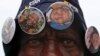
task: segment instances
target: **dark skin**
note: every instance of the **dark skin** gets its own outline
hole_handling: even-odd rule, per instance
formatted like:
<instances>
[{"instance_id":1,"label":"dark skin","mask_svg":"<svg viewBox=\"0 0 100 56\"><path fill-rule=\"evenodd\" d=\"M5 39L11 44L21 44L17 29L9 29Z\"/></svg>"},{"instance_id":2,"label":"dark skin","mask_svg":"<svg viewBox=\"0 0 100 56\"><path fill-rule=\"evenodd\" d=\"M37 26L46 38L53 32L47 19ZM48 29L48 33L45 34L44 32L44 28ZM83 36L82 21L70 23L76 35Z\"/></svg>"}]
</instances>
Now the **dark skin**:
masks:
<instances>
[{"instance_id":1,"label":"dark skin","mask_svg":"<svg viewBox=\"0 0 100 56\"><path fill-rule=\"evenodd\" d=\"M79 33L73 28L70 28L66 30L62 31L57 31L49 27L45 27L45 29L40 33L36 35L26 35L23 39L22 43L21 44L21 48L19 54L19 56L83 56L84 52L83 53L82 47L80 41L80 37L81 37Z\"/></svg>"}]
</instances>

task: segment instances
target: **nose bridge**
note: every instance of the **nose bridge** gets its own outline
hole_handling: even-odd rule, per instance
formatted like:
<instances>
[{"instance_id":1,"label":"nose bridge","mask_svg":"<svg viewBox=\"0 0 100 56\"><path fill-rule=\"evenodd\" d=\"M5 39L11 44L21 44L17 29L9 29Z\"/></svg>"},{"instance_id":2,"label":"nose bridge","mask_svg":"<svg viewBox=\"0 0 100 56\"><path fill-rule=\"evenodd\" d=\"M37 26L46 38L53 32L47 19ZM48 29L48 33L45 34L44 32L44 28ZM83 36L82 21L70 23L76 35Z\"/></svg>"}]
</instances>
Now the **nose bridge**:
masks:
<instances>
[{"instance_id":1,"label":"nose bridge","mask_svg":"<svg viewBox=\"0 0 100 56\"><path fill-rule=\"evenodd\" d=\"M55 55L56 51L55 48L56 50L56 48L54 40L48 40L47 49L46 48L48 56L57 56Z\"/></svg>"},{"instance_id":2,"label":"nose bridge","mask_svg":"<svg viewBox=\"0 0 100 56\"><path fill-rule=\"evenodd\" d=\"M44 44L43 48L41 52L41 56L62 56L57 42L56 37L56 33L52 30L50 29L52 28L48 28L48 30L46 32L46 40Z\"/></svg>"},{"instance_id":3,"label":"nose bridge","mask_svg":"<svg viewBox=\"0 0 100 56\"><path fill-rule=\"evenodd\" d=\"M43 55L41 56L62 56L59 48L55 41L56 40L49 39L45 45L43 49L41 54Z\"/></svg>"}]
</instances>

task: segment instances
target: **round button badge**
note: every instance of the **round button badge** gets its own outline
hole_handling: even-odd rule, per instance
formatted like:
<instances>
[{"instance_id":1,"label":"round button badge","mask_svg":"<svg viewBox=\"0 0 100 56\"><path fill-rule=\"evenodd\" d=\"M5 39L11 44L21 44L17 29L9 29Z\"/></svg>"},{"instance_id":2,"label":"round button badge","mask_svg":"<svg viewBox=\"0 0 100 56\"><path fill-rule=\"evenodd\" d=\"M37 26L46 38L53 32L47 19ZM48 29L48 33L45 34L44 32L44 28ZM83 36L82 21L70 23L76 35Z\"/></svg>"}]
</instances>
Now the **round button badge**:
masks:
<instances>
[{"instance_id":1,"label":"round button badge","mask_svg":"<svg viewBox=\"0 0 100 56\"><path fill-rule=\"evenodd\" d=\"M100 39L99 34L97 30L94 26L92 26L88 28L85 35L85 41L87 49L92 53L96 53L99 49L100 45Z\"/></svg>"},{"instance_id":2,"label":"round button badge","mask_svg":"<svg viewBox=\"0 0 100 56\"><path fill-rule=\"evenodd\" d=\"M10 43L14 36L16 26L14 25L16 25L14 19L13 20L10 16L9 19L8 17L4 23L2 30L2 39L4 44L6 44Z\"/></svg>"},{"instance_id":3,"label":"round button badge","mask_svg":"<svg viewBox=\"0 0 100 56\"><path fill-rule=\"evenodd\" d=\"M57 30L63 30L68 28L72 23L74 19L73 11L68 5L68 4L63 3L65 2L56 2L52 4L51 4L49 8L48 9L47 13L46 14L47 21L50 25L51 27Z\"/></svg>"},{"instance_id":4,"label":"round button badge","mask_svg":"<svg viewBox=\"0 0 100 56\"><path fill-rule=\"evenodd\" d=\"M23 12L22 10L18 16L18 22L22 30L23 31L28 34L36 34L40 33L43 29L45 25L45 18L42 12L38 9L34 7L25 7L25 9L23 9Z\"/></svg>"}]
</instances>

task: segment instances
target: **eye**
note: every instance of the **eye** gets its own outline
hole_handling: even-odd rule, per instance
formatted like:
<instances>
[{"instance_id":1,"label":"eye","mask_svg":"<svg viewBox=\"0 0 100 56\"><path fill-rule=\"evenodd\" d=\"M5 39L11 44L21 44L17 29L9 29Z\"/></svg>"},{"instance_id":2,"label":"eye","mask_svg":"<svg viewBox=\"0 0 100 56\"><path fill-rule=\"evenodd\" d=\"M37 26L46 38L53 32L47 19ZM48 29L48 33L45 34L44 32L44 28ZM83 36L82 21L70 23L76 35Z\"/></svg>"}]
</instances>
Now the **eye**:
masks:
<instances>
[{"instance_id":1,"label":"eye","mask_svg":"<svg viewBox=\"0 0 100 56\"><path fill-rule=\"evenodd\" d=\"M67 46L71 46L75 43L71 40L66 39L66 40L63 41L63 42L66 46L69 45Z\"/></svg>"},{"instance_id":2,"label":"eye","mask_svg":"<svg viewBox=\"0 0 100 56\"><path fill-rule=\"evenodd\" d=\"M39 47L42 43L43 42L39 39L33 39L29 41L28 40L28 44L32 46L33 47Z\"/></svg>"},{"instance_id":3,"label":"eye","mask_svg":"<svg viewBox=\"0 0 100 56\"><path fill-rule=\"evenodd\" d=\"M62 43L64 47L69 48L76 46L75 45L75 44L74 40L68 39L62 39L61 41L61 45Z\"/></svg>"}]
</instances>

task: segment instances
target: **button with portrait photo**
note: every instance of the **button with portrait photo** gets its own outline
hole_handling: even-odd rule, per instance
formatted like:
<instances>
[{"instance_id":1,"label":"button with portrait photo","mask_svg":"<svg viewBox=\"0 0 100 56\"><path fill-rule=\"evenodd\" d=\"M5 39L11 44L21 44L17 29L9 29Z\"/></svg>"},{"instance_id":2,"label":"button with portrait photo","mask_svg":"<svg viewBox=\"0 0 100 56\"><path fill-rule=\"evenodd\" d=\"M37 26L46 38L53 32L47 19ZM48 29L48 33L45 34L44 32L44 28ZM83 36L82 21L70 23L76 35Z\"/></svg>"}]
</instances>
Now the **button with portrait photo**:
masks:
<instances>
[{"instance_id":1,"label":"button with portrait photo","mask_svg":"<svg viewBox=\"0 0 100 56\"><path fill-rule=\"evenodd\" d=\"M25 9L22 10L18 16L18 22L21 28L24 32L28 34L33 34L31 35L36 34L37 34L41 32L43 29L45 25L45 18L42 12L40 12L42 11L35 7L30 7L26 6Z\"/></svg>"},{"instance_id":2,"label":"button with portrait photo","mask_svg":"<svg viewBox=\"0 0 100 56\"><path fill-rule=\"evenodd\" d=\"M85 41L87 49L92 53L96 53L99 49L100 45L100 39L98 31L94 26L92 26L88 28L85 35Z\"/></svg>"},{"instance_id":3,"label":"button with portrait photo","mask_svg":"<svg viewBox=\"0 0 100 56\"><path fill-rule=\"evenodd\" d=\"M4 23L2 30L2 40L4 44L6 44L10 43L13 38L15 33L16 25L14 19L13 19L10 17L8 17Z\"/></svg>"},{"instance_id":4,"label":"button with portrait photo","mask_svg":"<svg viewBox=\"0 0 100 56\"><path fill-rule=\"evenodd\" d=\"M47 21L49 25L53 28L57 30L63 30L68 28L72 23L74 19L73 16L74 18L73 11L68 5L63 2L56 2L52 4L51 4L47 11L46 16Z\"/></svg>"}]
</instances>

